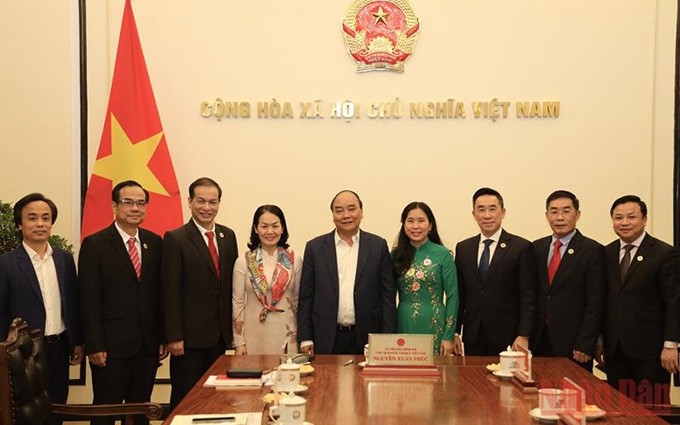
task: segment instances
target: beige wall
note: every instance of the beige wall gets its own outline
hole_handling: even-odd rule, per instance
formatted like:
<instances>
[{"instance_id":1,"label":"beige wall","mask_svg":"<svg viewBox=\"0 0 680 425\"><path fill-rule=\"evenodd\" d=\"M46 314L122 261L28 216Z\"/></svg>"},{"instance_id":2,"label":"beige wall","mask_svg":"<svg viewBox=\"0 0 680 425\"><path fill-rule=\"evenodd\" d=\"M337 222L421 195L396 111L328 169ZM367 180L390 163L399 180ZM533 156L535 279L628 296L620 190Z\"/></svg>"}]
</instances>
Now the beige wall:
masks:
<instances>
[{"instance_id":1,"label":"beige wall","mask_svg":"<svg viewBox=\"0 0 680 425\"><path fill-rule=\"evenodd\" d=\"M449 246L477 231L469 214L471 192L486 184L503 192L508 210L505 228L533 239L549 232L542 213L545 196L557 187L573 190L582 200L581 230L604 243L613 239L607 209L616 196L635 192L650 202L649 230L670 242L672 233L673 105L676 4L671 0L575 0L568 2L523 0L447 1L413 1L422 23L421 38L404 74L376 73L357 75L341 40L340 25L347 2L294 1L232 2L209 0L200 2L136 0L133 5L158 106L183 196L190 181L201 175L213 176L226 190L219 220L234 228L244 250L253 209L263 203L278 203L287 214L293 247L302 250L307 239L333 228L327 204L337 190L352 187L362 195L365 205L364 228L392 239L399 228L398 215L405 204L415 199L429 202L438 218L442 235ZM3 136L0 160L0 199L14 201L29 191L43 191L60 205L60 218L54 230L76 242L78 238L78 184L77 33L75 1L44 1L6 2L0 7L0 132ZM255 109L257 101L290 101L294 104L322 99L325 109L331 101L350 99L365 107L369 102L390 101L398 97L405 102L454 100L466 102L466 120L370 120L364 114L357 120L257 119ZM91 161L98 147L116 50L123 0L88 2L89 134ZM495 99L506 100L560 100L562 113L555 119L474 119L469 102ZM253 118L216 121L199 116L200 102L217 98L252 102Z\"/></svg>"},{"instance_id":2,"label":"beige wall","mask_svg":"<svg viewBox=\"0 0 680 425\"><path fill-rule=\"evenodd\" d=\"M542 206L547 194L558 187L573 190L582 200L581 230L604 243L613 239L608 217L610 202L619 195L636 192L651 203L650 230L662 238L671 239L672 120L675 6L669 1L631 1L624 7L616 1L558 3L526 1L445 2L441 1L414 3L423 25L418 46L403 75L376 73L358 75L343 46L339 23L347 7L342 1L320 7L310 0L290 3L234 4L217 1L203 2L201 7L181 2L135 2L134 7L146 59L183 196L190 181L203 174L216 178L226 190L220 219L235 229L244 247L253 210L262 203L278 203L287 214L293 246L301 250L307 239L332 229L327 203L335 192L346 187L357 189L366 203L364 227L391 240L399 229L398 216L405 203L418 199L430 203L439 219L441 232L449 246L476 231L469 214L471 192L486 184L497 188L505 195L508 209L507 228L532 239L547 233ZM322 99L325 110L332 101L350 99L364 107L372 102L398 99L405 101L446 101L449 97L466 103L466 120L371 120L365 116L348 123L340 120L260 119L255 116L257 101L290 101L298 112L298 103ZM98 26L90 19L90 100L99 108L91 110L90 137L94 156L109 88L101 73L111 70L122 10L122 1L90 5L90 11L105 20ZM470 102L492 100L560 100L560 118L521 120L513 117L496 121L473 118ZM251 102L254 116L249 119L206 119L199 115L200 101L217 99Z\"/></svg>"}]
</instances>

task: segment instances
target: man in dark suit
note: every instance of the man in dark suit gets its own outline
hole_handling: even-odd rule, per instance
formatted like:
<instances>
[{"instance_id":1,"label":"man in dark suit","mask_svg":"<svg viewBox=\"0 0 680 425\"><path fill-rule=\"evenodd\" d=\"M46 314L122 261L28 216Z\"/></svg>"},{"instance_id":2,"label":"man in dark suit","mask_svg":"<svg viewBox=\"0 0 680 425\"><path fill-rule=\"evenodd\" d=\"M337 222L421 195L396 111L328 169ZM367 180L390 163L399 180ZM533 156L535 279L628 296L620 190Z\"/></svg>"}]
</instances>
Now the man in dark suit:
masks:
<instances>
[{"instance_id":1,"label":"man in dark suit","mask_svg":"<svg viewBox=\"0 0 680 425\"><path fill-rule=\"evenodd\" d=\"M463 355L460 333L462 328L465 355L497 355L508 346L528 348L535 315L537 288L535 267L530 242L507 232L501 227L505 214L504 201L499 192L490 188L480 188L473 196L473 217L480 228L481 234L459 242L456 247L456 263L458 274L460 304L458 316L457 331L454 341L454 354Z\"/></svg>"},{"instance_id":2,"label":"man in dark suit","mask_svg":"<svg viewBox=\"0 0 680 425\"><path fill-rule=\"evenodd\" d=\"M31 328L44 330L46 354L50 380L49 391L51 400L56 403L66 403L69 386L69 365L79 364L83 358L82 337L78 307L75 264L72 255L58 248L53 248L47 243L58 212L55 204L40 193L32 193L19 200L14 206L14 222L22 237L22 244L15 249L0 256L0 341L5 341L11 321L17 317L23 318ZM61 417L51 418L50 423L61 423Z\"/></svg>"},{"instance_id":3,"label":"man in dark suit","mask_svg":"<svg viewBox=\"0 0 680 425\"><path fill-rule=\"evenodd\" d=\"M555 356L571 358L587 370L592 370L592 359L597 339L602 327L606 289L606 274L605 255L603 246L597 242L584 236L575 227L580 216L579 202L574 193L562 190L551 193L546 202L546 217L553 232L553 235L534 241L533 246L537 265L539 290L537 315L531 345L533 353L538 356Z\"/></svg>"},{"instance_id":4,"label":"man in dark suit","mask_svg":"<svg viewBox=\"0 0 680 425\"><path fill-rule=\"evenodd\" d=\"M171 406L175 407L211 365L232 344L232 278L233 266L238 256L236 238L233 230L215 223L223 191L214 180L204 177L196 180L190 185L188 202L192 217L187 224L166 234L163 243L163 308L165 323L165 335L171 357L170 370L172 387Z\"/></svg>"},{"instance_id":5,"label":"man in dark suit","mask_svg":"<svg viewBox=\"0 0 680 425\"><path fill-rule=\"evenodd\" d=\"M301 344L301 351L308 354L360 354L367 342L369 333L396 333L396 287L386 241L378 236L359 230L363 214L363 206L358 194L345 189L337 194L330 203L336 228L333 232L318 237L308 242L305 249L298 304L298 340Z\"/></svg>"},{"instance_id":6,"label":"man in dark suit","mask_svg":"<svg viewBox=\"0 0 680 425\"><path fill-rule=\"evenodd\" d=\"M670 404L670 374L678 372L678 359L677 344L680 339L680 255L676 249L646 233L647 206L638 196L628 195L615 200L610 210L614 230L619 239L606 246L609 284L604 332L604 347L598 346L597 361L606 365L608 384L642 403Z\"/></svg>"},{"instance_id":7,"label":"man in dark suit","mask_svg":"<svg viewBox=\"0 0 680 425\"><path fill-rule=\"evenodd\" d=\"M159 307L161 238L157 235L139 227L145 217L149 193L136 181L122 181L112 189L112 204L115 220L112 225L84 239L79 256L79 285L86 350L92 371L93 403L100 404L149 401L153 387L159 360L165 357L165 351L161 339L160 312ZM112 418L93 419L93 423L113 423ZM135 417L135 423L149 423L144 417Z\"/></svg>"}]
</instances>

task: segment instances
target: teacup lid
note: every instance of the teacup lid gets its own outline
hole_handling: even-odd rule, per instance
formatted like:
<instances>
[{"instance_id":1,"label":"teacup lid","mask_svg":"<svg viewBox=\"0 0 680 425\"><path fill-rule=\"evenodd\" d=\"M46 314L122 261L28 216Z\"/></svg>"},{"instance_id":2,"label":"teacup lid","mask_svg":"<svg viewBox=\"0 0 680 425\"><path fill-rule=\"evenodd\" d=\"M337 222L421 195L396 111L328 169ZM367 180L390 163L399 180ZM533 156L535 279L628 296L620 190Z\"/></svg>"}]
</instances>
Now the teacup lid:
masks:
<instances>
[{"instance_id":1,"label":"teacup lid","mask_svg":"<svg viewBox=\"0 0 680 425\"><path fill-rule=\"evenodd\" d=\"M504 351L500 353L501 358L502 357L523 357L526 355L522 352L518 351Z\"/></svg>"},{"instance_id":2,"label":"teacup lid","mask_svg":"<svg viewBox=\"0 0 680 425\"><path fill-rule=\"evenodd\" d=\"M284 396L279 400L279 404L290 405L300 405L306 403L306 400L292 392L290 392L290 393Z\"/></svg>"}]
</instances>

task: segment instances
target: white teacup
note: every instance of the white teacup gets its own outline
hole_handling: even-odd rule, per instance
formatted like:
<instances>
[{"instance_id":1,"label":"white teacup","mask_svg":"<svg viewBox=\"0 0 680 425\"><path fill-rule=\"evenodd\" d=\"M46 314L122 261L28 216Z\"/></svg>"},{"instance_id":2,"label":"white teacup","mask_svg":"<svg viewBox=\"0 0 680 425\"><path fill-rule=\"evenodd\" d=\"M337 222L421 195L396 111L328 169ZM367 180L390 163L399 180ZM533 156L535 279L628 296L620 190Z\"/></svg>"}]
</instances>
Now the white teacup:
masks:
<instances>
[{"instance_id":1,"label":"white teacup","mask_svg":"<svg viewBox=\"0 0 680 425\"><path fill-rule=\"evenodd\" d=\"M369 345L368 343L364 345L363 352L365 359L366 363L370 362L369 361Z\"/></svg>"},{"instance_id":2,"label":"white teacup","mask_svg":"<svg viewBox=\"0 0 680 425\"><path fill-rule=\"evenodd\" d=\"M561 389L551 388L543 388L538 391L539 401L539 408L542 414L561 411L563 410L563 392Z\"/></svg>"},{"instance_id":3,"label":"white teacup","mask_svg":"<svg viewBox=\"0 0 680 425\"><path fill-rule=\"evenodd\" d=\"M278 405L272 406L269 409L269 417L277 425L303 425L305 421L305 408L306 400L303 398L292 393L290 393L279 400ZM278 414L278 419L273 418Z\"/></svg>"},{"instance_id":4,"label":"white teacup","mask_svg":"<svg viewBox=\"0 0 680 425\"><path fill-rule=\"evenodd\" d=\"M300 369L301 365L291 362L289 359L287 363L280 364L276 373L275 388L277 392L288 392L297 390L300 385Z\"/></svg>"},{"instance_id":5,"label":"white teacup","mask_svg":"<svg viewBox=\"0 0 680 425\"><path fill-rule=\"evenodd\" d=\"M500 353L500 363L502 372L508 374L524 369L524 363L525 355L523 352L515 351L504 351Z\"/></svg>"}]
</instances>

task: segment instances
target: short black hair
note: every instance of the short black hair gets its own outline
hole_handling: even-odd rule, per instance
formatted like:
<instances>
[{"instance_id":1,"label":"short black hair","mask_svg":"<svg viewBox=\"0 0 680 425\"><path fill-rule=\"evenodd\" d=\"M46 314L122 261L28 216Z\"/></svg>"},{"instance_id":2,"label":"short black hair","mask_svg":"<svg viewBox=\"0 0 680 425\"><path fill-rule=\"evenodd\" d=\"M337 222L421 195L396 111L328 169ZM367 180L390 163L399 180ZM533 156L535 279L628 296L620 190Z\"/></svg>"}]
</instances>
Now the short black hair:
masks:
<instances>
[{"instance_id":1,"label":"short black hair","mask_svg":"<svg viewBox=\"0 0 680 425\"><path fill-rule=\"evenodd\" d=\"M118 203L120 200L120 192L123 188L128 187L138 187L142 189L144 193L145 197L145 201L148 202L149 200L149 192L143 188L141 184L133 180L127 180L121 182L117 184L113 187L111 196L113 202Z\"/></svg>"},{"instance_id":2,"label":"short black hair","mask_svg":"<svg viewBox=\"0 0 680 425\"><path fill-rule=\"evenodd\" d=\"M504 202L503 198L499 192L494 189L486 187L484 187L477 190L473 195L472 199L473 209L477 199L482 196L488 195L491 196L495 196L498 200L502 209L504 209Z\"/></svg>"},{"instance_id":3,"label":"short black hair","mask_svg":"<svg viewBox=\"0 0 680 425\"><path fill-rule=\"evenodd\" d=\"M40 201L47 203L51 211L52 224L55 223L58 215L58 211L55 203L51 200L47 198L41 193L32 193L23 197L14 204L13 211L13 216L15 225L17 229L18 229L22 222L22 211L28 204L33 202Z\"/></svg>"},{"instance_id":4,"label":"short black hair","mask_svg":"<svg viewBox=\"0 0 680 425\"><path fill-rule=\"evenodd\" d=\"M615 200L612 205L610 209L610 216L613 216L613 212L615 208L619 205L627 203L637 203L640 207L641 212L643 218L647 217L647 206L645 202L641 200L640 196L632 195L625 195Z\"/></svg>"},{"instance_id":5,"label":"short black hair","mask_svg":"<svg viewBox=\"0 0 680 425\"><path fill-rule=\"evenodd\" d=\"M343 190L342 190L335 195L331 201L330 206L331 212L333 209L333 205L338 196L344 193L350 193L354 195L357 199L358 200L360 209L363 209L363 204L361 199L357 193L351 190L347 189Z\"/></svg>"},{"instance_id":6,"label":"short black hair","mask_svg":"<svg viewBox=\"0 0 680 425\"><path fill-rule=\"evenodd\" d=\"M547 197L546 202L546 210L547 212L550 202L558 199L566 198L571 200L576 211L579 211L580 204L578 198L572 192L565 190L558 190L553 192Z\"/></svg>"},{"instance_id":7,"label":"short black hair","mask_svg":"<svg viewBox=\"0 0 680 425\"><path fill-rule=\"evenodd\" d=\"M283 230L277 245L286 249L290 246L287 242L289 235L288 228L283 211L277 205L263 205L257 208L253 216L253 222L252 222L250 239L247 247L251 250L257 249L261 245L261 241L255 229L259 223L259 219L264 213L268 212L278 217Z\"/></svg>"},{"instance_id":8,"label":"short black hair","mask_svg":"<svg viewBox=\"0 0 680 425\"><path fill-rule=\"evenodd\" d=\"M190 184L189 189L189 199L193 199L195 195L195 188L200 186L213 187L217 188L218 192L218 200L221 200L222 190L218 183L214 180L210 178L206 177L201 177L196 180Z\"/></svg>"}]
</instances>

